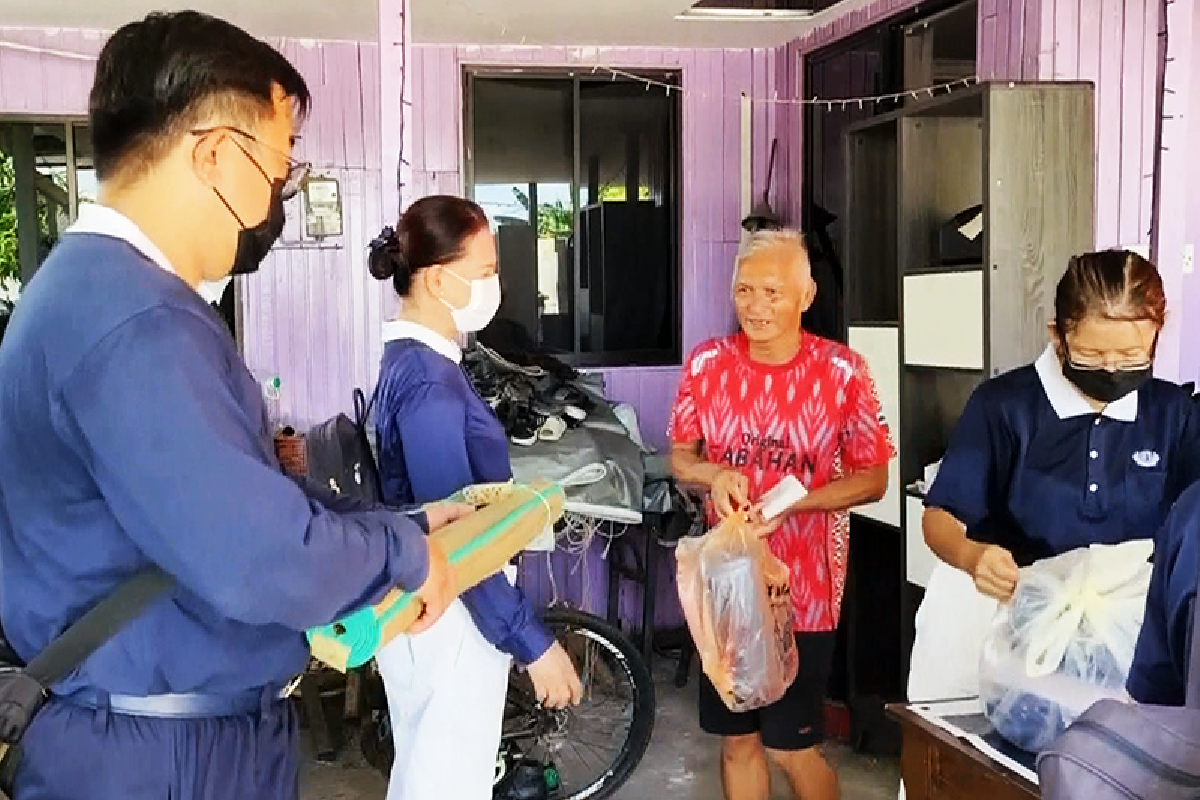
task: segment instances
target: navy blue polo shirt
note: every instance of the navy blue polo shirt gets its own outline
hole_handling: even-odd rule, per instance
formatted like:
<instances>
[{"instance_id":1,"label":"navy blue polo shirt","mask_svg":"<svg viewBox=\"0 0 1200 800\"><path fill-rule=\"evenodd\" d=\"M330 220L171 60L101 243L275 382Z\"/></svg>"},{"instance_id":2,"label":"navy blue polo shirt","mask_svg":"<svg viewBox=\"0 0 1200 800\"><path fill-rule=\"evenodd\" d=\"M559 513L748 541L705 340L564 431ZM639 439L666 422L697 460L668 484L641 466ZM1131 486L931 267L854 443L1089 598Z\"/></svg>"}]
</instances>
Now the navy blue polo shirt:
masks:
<instances>
[{"instance_id":1,"label":"navy blue polo shirt","mask_svg":"<svg viewBox=\"0 0 1200 800\"><path fill-rule=\"evenodd\" d=\"M1062 375L1061 364L1051 347L1035 363L985 381L972 394L953 433L936 478L926 498L926 506L943 509L965 524L970 539L1007 548L1021 566L1092 543L1112 544L1155 536L1176 497L1200 474L1200 422L1189 394L1176 384L1155 379L1096 413L1082 394Z\"/></svg>"},{"instance_id":2,"label":"navy blue polo shirt","mask_svg":"<svg viewBox=\"0 0 1200 800\"><path fill-rule=\"evenodd\" d=\"M1187 670L1190 659L1190 637L1200 561L1200 484L1194 484L1182 493L1156 538L1154 564L1144 618L1126 688L1138 702L1162 705L1181 706L1185 703Z\"/></svg>"},{"instance_id":3,"label":"navy blue polo shirt","mask_svg":"<svg viewBox=\"0 0 1200 800\"><path fill-rule=\"evenodd\" d=\"M7 638L20 656L28 661L121 581L154 562L177 579L177 591L153 603L56 689L63 694L84 688L137 696L173 693L236 693L286 681L306 666L309 651L303 630L324 624L379 598L393 585L417 589L428 575L427 543L421 526L394 510L340 507L282 475L275 459L261 392L223 323L197 292L173 274L169 263L131 221L110 209L84 205L78 223L65 235L23 293L0 349L0 613Z\"/></svg>"},{"instance_id":4,"label":"navy blue polo shirt","mask_svg":"<svg viewBox=\"0 0 1200 800\"><path fill-rule=\"evenodd\" d=\"M469 485L508 481L512 476L507 437L495 414L474 390L461 366L461 352L457 345L429 329L409 321L397 320L384 325L385 348L381 364L376 412L380 473L385 501L394 504L421 504L442 499ZM541 624L523 592L502 574L495 574L460 596L481 634L495 647L525 665L535 662L553 644L553 637Z\"/></svg>"}]
</instances>

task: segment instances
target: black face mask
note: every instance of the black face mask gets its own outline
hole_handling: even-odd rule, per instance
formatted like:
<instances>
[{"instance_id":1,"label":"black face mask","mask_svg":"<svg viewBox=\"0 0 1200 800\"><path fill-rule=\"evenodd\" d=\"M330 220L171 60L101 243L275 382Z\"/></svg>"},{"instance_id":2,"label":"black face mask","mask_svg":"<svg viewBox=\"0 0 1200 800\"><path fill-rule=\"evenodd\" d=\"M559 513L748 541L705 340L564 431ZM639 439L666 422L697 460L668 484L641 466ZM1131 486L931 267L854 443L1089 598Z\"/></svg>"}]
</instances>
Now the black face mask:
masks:
<instances>
[{"instance_id":1,"label":"black face mask","mask_svg":"<svg viewBox=\"0 0 1200 800\"><path fill-rule=\"evenodd\" d=\"M1130 370L1109 370L1100 368L1086 369L1073 365L1068 357L1063 364L1063 375L1084 394L1102 403L1111 403L1140 388L1152 377L1152 364L1142 368Z\"/></svg>"},{"instance_id":2,"label":"black face mask","mask_svg":"<svg viewBox=\"0 0 1200 800\"><path fill-rule=\"evenodd\" d=\"M267 214L263 221L252 227L247 227L218 190L212 189L241 227L239 232L231 275L242 275L257 272L262 261L281 235L285 224L285 214L282 195L284 180L272 180L271 185L271 194Z\"/></svg>"}]
</instances>

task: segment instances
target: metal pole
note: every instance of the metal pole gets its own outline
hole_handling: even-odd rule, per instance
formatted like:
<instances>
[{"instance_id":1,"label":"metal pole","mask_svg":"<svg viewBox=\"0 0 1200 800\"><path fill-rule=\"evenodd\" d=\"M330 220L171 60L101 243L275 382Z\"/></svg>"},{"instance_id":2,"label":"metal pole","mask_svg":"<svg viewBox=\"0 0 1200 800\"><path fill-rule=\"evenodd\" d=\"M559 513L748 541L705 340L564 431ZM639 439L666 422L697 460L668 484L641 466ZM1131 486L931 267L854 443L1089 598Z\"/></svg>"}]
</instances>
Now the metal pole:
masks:
<instances>
[{"instance_id":1,"label":"metal pole","mask_svg":"<svg viewBox=\"0 0 1200 800\"><path fill-rule=\"evenodd\" d=\"M67 210L68 218L72 223L77 219L79 198L75 145L75 133L76 127L72 122L64 125L66 136L66 166L68 197L69 204Z\"/></svg>"},{"instance_id":2,"label":"metal pole","mask_svg":"<svg viewBox=\"0 0 1200 800\"><path fill-rule=\"evenodd\" d=\"M33 125L19 124L12 127L12 151L15 179L15 207L17 223L18 249L21 282L26 285L39 267L39 247L40 229L38 215L36 180L37 176L33 142Z\"/></svg>"}]
</instances>

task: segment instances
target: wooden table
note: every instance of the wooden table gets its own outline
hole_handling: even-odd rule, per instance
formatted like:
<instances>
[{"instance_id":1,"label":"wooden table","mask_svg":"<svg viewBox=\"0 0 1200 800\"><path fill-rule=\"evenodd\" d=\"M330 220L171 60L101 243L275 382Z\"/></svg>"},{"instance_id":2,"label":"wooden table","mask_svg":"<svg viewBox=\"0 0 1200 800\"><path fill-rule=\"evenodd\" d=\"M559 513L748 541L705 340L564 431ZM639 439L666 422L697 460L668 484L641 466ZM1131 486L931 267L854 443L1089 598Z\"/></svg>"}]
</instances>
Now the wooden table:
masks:
<instances>
[{"instance_id":1,"label":"wooden table","mask_svg":"<svg viewBox=\"0 0 1200 800\"><path fill-rule=\"evenodd\" d=\"M1037 800L1040 796L1039 788L1025 777L1009 769L970 745L935 725L904 704L888 706L888 714L900 723L902 731L901 771L907 800Z\"/></svg>"}]
</instances>

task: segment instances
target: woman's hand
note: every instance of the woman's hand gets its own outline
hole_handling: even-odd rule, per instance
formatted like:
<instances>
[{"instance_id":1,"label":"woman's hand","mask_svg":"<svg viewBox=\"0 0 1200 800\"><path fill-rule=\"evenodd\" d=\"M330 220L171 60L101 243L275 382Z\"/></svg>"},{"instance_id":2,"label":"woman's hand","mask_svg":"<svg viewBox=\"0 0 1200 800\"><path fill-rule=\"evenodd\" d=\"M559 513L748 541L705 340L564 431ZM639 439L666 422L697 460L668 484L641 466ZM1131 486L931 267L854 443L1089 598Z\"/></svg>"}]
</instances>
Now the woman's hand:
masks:
<instances>
[{"instance_id":1,"label":"woman's hand","mask_svg":"<svg viewBox=\"0 0 1200 800\"><path fill-rule=\"evenodd\" d=\"M980 551L970 571L977 589L983 594L1002 602L1008 601L1014 594L1019 576L1019 569L1010 552L1000 546L986 545Z\"/></svg>"},{"instance_id":2,"label":"woman's hand","mask_svg":"<svg viewBox=\"0 0 1200 800\"><path fill-rule=\"evenodd\" d=\"M527 670L534 685L535 695L539 703L548 708L559 709L578 704L582 697L582 685L571 659L560 643L556 642L536 661L528 666Z\"/></svg>"},{"instance_id":3,"label":"woman's hand","mask_svg":"<svg viewBox=\"0 0 1200 800\"><path fill-rule=\"evenodd\" d=\"M747 510L749 503L749 485L746 476L733 470L723 470L711 481L710 492L716 513L721 520L731 516L734 512Z\"/></svg>"}]
</instances>

